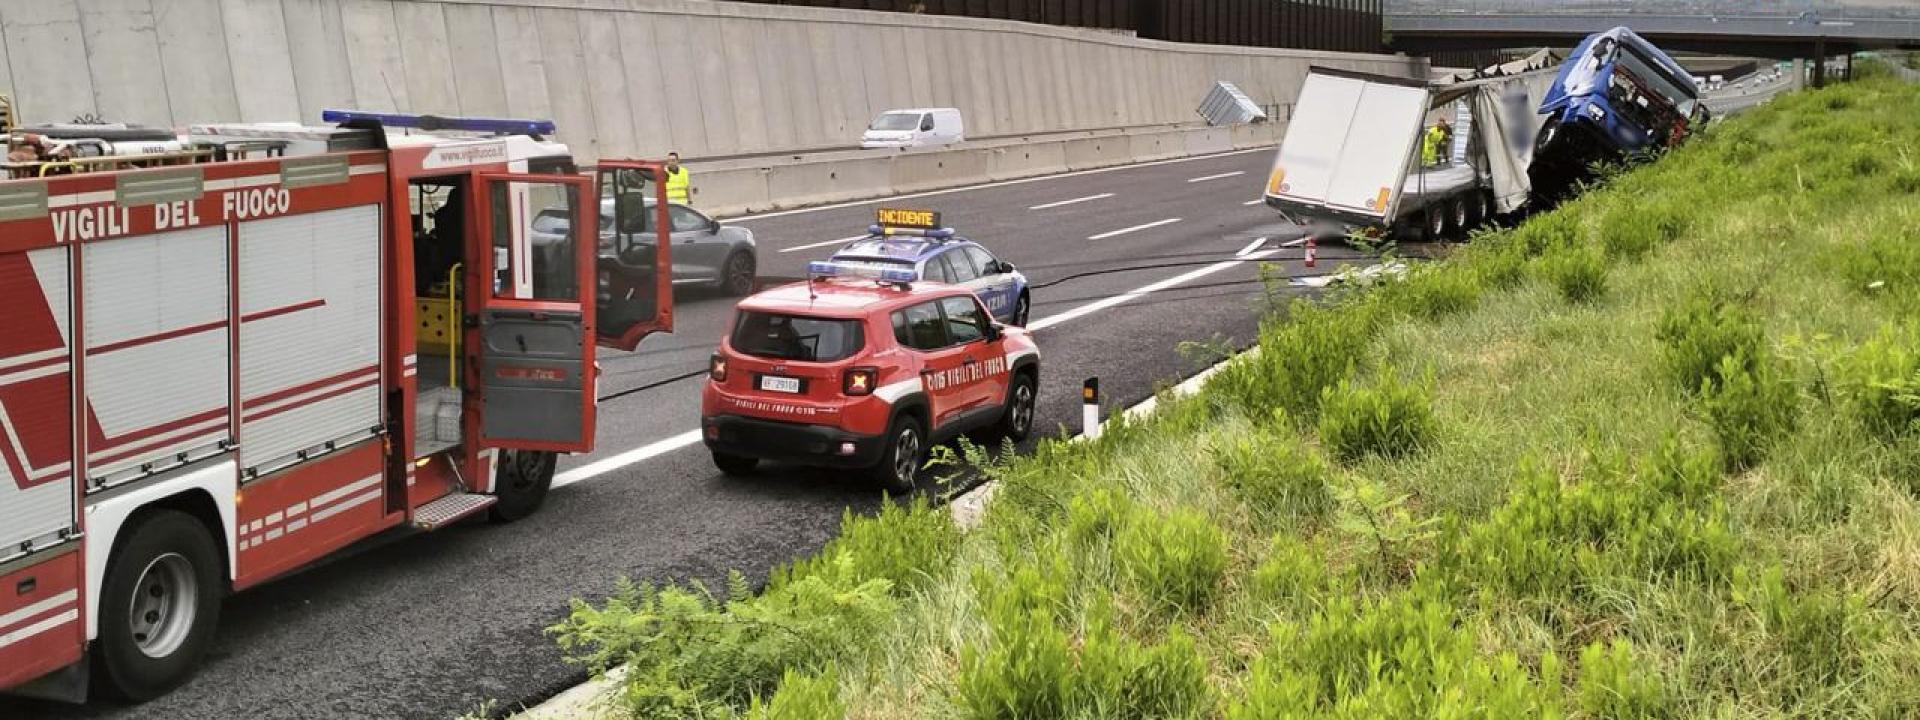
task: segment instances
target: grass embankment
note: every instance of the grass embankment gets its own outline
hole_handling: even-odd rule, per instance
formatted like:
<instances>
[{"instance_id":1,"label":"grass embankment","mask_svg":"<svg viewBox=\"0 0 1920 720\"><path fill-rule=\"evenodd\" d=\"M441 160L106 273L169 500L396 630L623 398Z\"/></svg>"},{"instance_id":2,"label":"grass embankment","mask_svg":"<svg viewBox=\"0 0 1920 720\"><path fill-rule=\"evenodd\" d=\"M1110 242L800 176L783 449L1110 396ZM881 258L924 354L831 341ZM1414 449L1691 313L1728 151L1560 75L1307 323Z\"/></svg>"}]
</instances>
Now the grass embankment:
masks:
<instances>
[{"instance_id":1,"label":"grass embankment","mask_svg":"<svg viewBox=\"0 0 1920 720\"><path fill-rule=\"evenodd\" d=\"M631 589L601 608L582 604L557 633L596 667L626 662L634 669L618 708L639 717L893 718L1698 717L1920 717L1920 200L1920 91L1875 80L1781 99L1518 229L1490 234L1402 282L1292 310L1263 327L1259 354L1216 376L1199 396L1165 402L1149 421L1116 424L1097 443L1046 443L1032 455L988 467L1003 487L978 530L960 534L941 510L892 508L877 518L848 518L843 536L751 596L740 582L720 604L699 588Z\"/></svg>"}]
</instances>

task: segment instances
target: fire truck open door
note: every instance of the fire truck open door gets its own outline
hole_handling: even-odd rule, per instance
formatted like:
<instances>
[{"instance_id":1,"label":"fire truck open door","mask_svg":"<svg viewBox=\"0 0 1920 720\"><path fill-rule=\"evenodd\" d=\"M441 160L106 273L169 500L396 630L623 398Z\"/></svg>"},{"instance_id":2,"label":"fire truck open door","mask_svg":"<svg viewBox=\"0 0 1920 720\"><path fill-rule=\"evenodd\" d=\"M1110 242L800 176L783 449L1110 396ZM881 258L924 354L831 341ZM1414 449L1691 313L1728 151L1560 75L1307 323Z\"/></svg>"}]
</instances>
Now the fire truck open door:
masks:
<instances>
[{"instance_id":1,"label":"fire truck open door","mask_svg":"<svg viewBox=\"0 0 1920 720\"><path fill-rule=\"evenodd\" d=\"M468 405L479 412L480 447L584 453L592 449L594 412L594 273L599 215L589 177L552 175L481 175L473 188L473 232L467 255L478 271L469 275L468 337L476 351L465 360L477 365L479 401Z\"/></svg>"},{"instance_id":2,"label":"fire truck open door","mask_svg":"<svg viewBox=\"0 0 1920 720\"><path fill-rule=\"evenodd\" d=\"M601 346L633 351L647 334L672 331L672 293L668 211L664 185L658 179L664 177L664 165L655 162L606 160L595 169L600 206L603 216L597 262L597 326Z\"/></svg>"}]
</instances>

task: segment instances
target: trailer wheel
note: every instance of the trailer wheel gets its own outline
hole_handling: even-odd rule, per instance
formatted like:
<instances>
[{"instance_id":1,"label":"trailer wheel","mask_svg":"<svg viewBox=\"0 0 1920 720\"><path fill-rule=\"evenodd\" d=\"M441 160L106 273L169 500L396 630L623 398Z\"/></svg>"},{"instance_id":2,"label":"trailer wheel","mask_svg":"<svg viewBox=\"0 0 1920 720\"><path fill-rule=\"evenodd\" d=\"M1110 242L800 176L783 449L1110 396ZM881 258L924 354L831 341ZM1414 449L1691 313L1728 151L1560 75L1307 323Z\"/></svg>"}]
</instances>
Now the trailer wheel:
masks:
<instances>
[{"instance_id":1,"label":"trailer wheel","mask_svg":"<svg viewBox=\"0 0 1920 720\"><path fill-rule=\"evenodd\" d=\"M1485 194L1475 191L1464 196L1464 201L1467 207L1467 228L1481 228L1488 220L1488 207Z\"/></svg>"},{"instance_id":2,"label":"trailer wheel","mask_svg":"<svg viewBox=\"0 0 1920 720\"><path fill-rule=\"evenodd\" d=\"M1447 222L1447 215L1445 204L1436 202L1428 205L1424 210L1424 220L1422 241L1430 243L1436 243L1444 241Z\"/></svg>"},{"instance_id":3,"label":"trailer wheel","mask_svg":"<svg viewBox=\"0 0 1920 720\"><path fill-rule=\"evenodd\" d=\"M1462 197L1456 197L1447 203L1448 211L1449 235L1456 240L1464 240L1472 225L1467 200Z\"/></svg>"},{"instance_id":4,"label":"trailer wheel","mask_svg":"<svg viewBox=\"0 0 1920 720\"><path fill-rule=\"evenodd\" d=\"M551 486L557 463L557 455L552 452L513 450L501 450L495 482L495 494L498 501L488 510L491 521L502 523L515 521L528 516L539 509Z\"/></svg>"},{"instance_id":5,"label":"trailer wheel","mask_svg":"<svg viewBox=\"0 0 1920 720\"><path fill-rule=\"evenodd\" d=\"M145 513L125 530L124 539L109 561L99 600L99 636L97 640L97 669L108 692L136 703L160 696L188 679L211 640L221 609L223 567L217 545L203 524L187 513L163 508Z\"/></svg>"}]
</instances>

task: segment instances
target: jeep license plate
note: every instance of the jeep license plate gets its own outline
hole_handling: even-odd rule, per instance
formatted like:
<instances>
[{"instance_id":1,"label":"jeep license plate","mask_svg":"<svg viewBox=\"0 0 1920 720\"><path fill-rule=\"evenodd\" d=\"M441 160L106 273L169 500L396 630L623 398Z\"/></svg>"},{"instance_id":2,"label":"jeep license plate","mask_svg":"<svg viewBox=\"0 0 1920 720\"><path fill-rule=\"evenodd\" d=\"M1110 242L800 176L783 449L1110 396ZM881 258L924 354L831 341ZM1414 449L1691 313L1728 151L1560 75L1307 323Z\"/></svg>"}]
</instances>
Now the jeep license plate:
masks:
<instances>
[{"instance_id":1,"label":"jeep license plate","mask_svg":"<svg viewBox=\"0 0 1920 720\"><path fill-rule=\"evenodd\" d=\"M800 379L767 375L762 375L760 382L760 390L787 393L799 393L801 389Z\"/></svg>"}]
</instances>

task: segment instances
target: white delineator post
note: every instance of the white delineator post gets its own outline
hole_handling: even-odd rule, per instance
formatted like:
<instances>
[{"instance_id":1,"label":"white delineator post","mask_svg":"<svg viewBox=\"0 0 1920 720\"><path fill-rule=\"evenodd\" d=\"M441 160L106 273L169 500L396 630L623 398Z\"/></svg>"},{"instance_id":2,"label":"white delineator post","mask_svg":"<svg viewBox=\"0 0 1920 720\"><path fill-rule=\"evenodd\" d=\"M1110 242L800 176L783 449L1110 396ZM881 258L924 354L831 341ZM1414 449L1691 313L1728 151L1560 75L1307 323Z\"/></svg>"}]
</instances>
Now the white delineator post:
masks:
<instances>
[{"instance_id":1,"label":"white delineator post","mask_svg":"<svg viewBox=\"0 0 1920 720\"><path fill-rule=\"evenodd\" d=\"M1098 377L1090 377L1083 382L1082 394L1083 398L1083 425L1082 436L1090 440L1096 439L1100 436L1101 426L1098 386Z\"/></svg>"}]
</instances>

